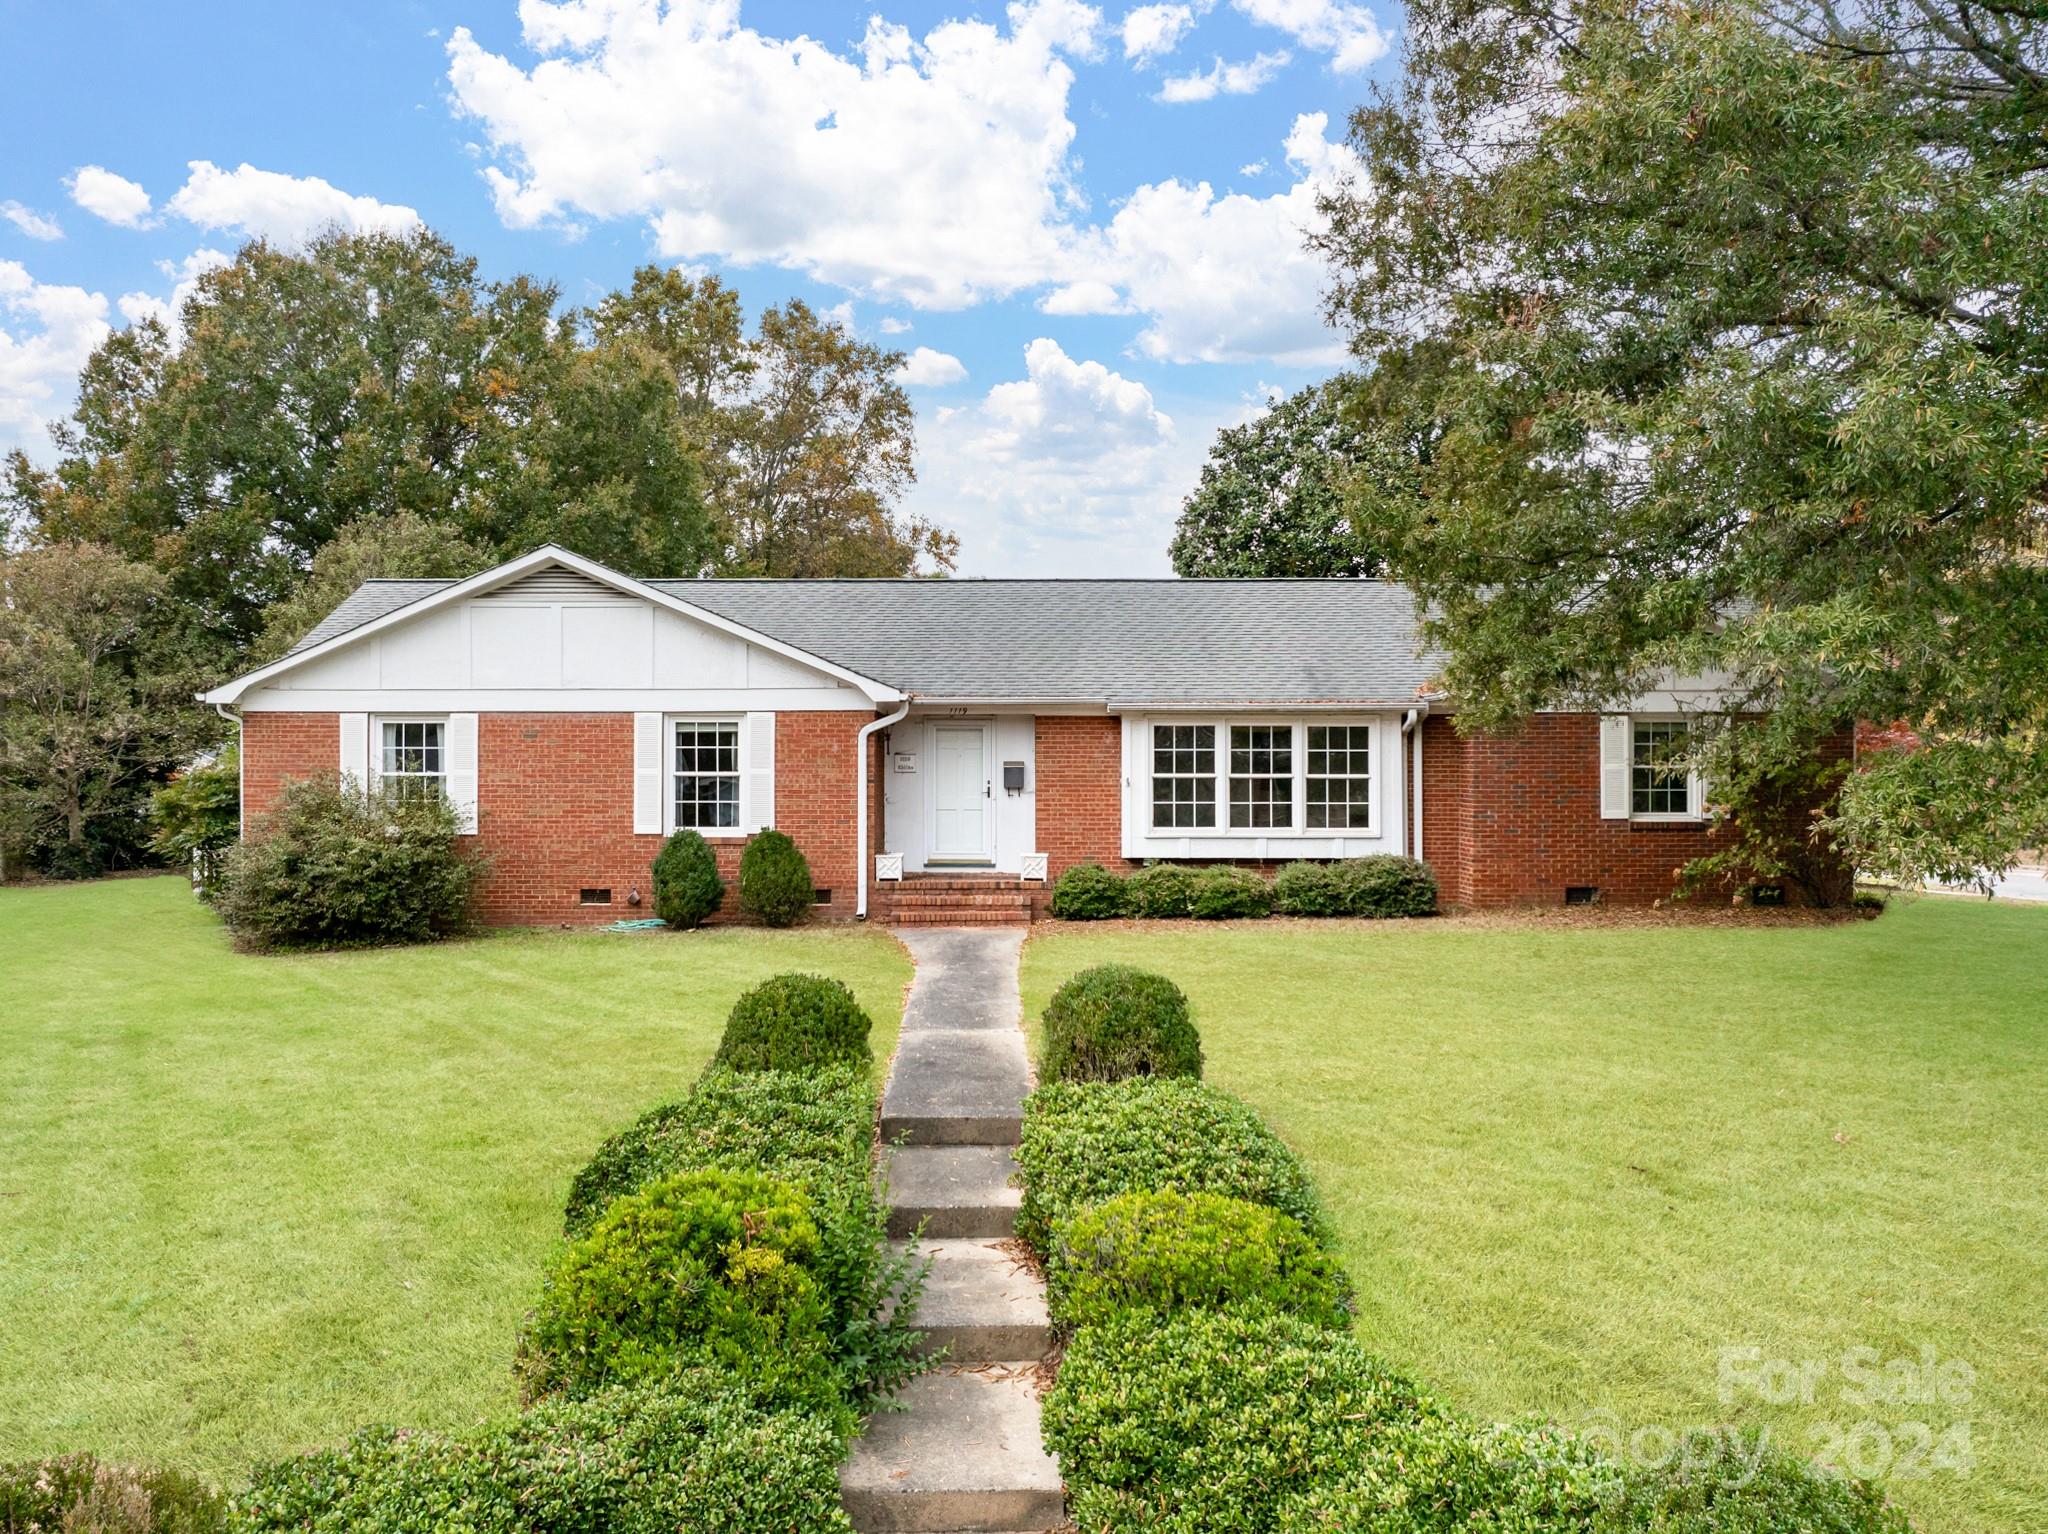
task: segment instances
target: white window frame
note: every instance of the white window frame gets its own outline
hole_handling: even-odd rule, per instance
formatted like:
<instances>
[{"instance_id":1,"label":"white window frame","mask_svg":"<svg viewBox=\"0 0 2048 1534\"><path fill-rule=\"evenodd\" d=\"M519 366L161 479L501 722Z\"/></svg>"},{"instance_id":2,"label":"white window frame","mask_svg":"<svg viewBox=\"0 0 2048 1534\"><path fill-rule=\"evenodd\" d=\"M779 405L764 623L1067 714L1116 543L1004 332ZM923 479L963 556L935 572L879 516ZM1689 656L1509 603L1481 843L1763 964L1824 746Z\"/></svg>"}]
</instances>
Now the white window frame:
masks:
<instances>
[{"instance_id":1,"label":"white window frame","mask_svg":"<svg viewBox=\"0 0 2048 1534\"><path fill-rule=\"evenodd\" d=\"M663 716L663 834L672 834L679 829L693 829L707 840L743 839L748 836L749 801L748 776L750 767L746 716L739 713L697 712ZM677 814L677 780L681 775L676 766L677 730L684 725L730 727L736 734L735 772L714 774L719 777L732 776L736 778L736 823L731 827L679 826Z\"/></svg>"},{"instance_id":2,"label":"white window frame","mask_svg":"<svg viewBox=\"0 0 2048 1534\"><path fill-rule=\"evenodd\" d=\"M404 781L434 782L437 795L445 801L450 800L450 720L446 714L398 714L394 715L372 715L369 720L370 776L379 793L385 792L388 784ZM440 766L437 773L391 773L386 771L383 732L385 726L433 725L440 730L439 754Z\"/></svg>"},{"instance_id":3,"label":"white window frame","mask_svg":"<svg viewBox=\"0 0 2048 1534\"><path fill-rule=\"evenodd\" d=\"M1628 819L1632 822L1648 824L1682 824L1697 823L1705 819L1702 780L1697 772L1689 769L1686 775L1687 809L1677 812L1636 810L1635 757L1636 729L1642 725L1674 724L1681 726L1689 736L1694 727L1693 719L1683 713L1632 713L1628 715Z\"/></svg>"},{"instance_id":4,"label":"white window frame","mask_svg":"<svg viewBox=\"0 0 2048 1534\"><path fill-rule=\"evenodd\" d=\"M1317 836L1374 835L1379 831L1380 778L1384 770L1380 755L1380 731L1373 722L1361 720L1312 718L1303 721L1301 743L1301 792L1300 815L1304 834ZM1310 806L1307 790L1310 779L1319 778L1326 782L1348 784L1361 779L1367 784L1366 800L1367 826L1343 825L1309 826ZM1310 771L1310 746L1308 732L1317 728L1365 729L1366 733L1366 773L1317 774ZM1347 791L1343 806L1348 814L1351 804ZM1326 798L1324 808L1330 807Z\"/></svg>"},{"instance_id":5,"label":"white window frame","mask_svg":"<svg viewBox=\"0 0 2048 1534\"><path fill-rule=\"evenodd\" d=\"M1286 842L1377 838L1383 835L1386 767L1383 721L1374 716L1346 714L1320 715L1154 714L1132 722L1142 727L1133 743L1135 757L1129 791L1136 800L1135 835L1143 842L1226 840L1236 842L1269 841ZM1368 824L1361 827L1307 827L1307 731L1310 726L1364 727L1368 732ZM1160 826L1153 822L1153 732L1157 727L1212 725L1216 732L1216 765L1210 783L1214 822L1206 827ZM1291 730L1292 823L1285 826L1231 826L1229 812L1231 730L1249 726Z\"/></svg>"},{"instance_id":6,"label":"white window frame","mask_svg":"<svg viewBox=\"0 0 2048 1534\"><path fill-rule=\"evenodd\" d=\"M1226 820L1218 818L1224 808L1219 802L1218 781L1227 775L1227 728L1213 719L1148 719L1144 725L1144 813L1148 834L1176 836L1214 835L1226 829ZM1212 731L1209 749L1211 773L1156 772L1157 730L1185 728L1191 730L1206 726ZM1162 825L1157 823L1156 781L1161 778L1199 783L1206 778L1210 786L1209 798L1210 824ZM1177 797L1170 803L1200 805L1200 798L1182 800ZM1176 743L1167 749L1177 754L1182 748ZM1186 749L1200 752L1200 744L1192 744Z\"/></svg>"}]
</instances>

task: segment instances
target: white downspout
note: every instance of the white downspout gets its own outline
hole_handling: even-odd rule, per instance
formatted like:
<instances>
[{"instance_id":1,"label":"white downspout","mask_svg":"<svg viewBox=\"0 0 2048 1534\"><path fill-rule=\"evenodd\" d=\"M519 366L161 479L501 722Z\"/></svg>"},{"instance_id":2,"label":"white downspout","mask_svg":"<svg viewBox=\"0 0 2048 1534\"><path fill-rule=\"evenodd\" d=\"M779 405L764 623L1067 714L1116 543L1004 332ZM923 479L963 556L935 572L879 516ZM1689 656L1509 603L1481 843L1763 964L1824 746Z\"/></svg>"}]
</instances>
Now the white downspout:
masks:
<instances>
[{"instance_id":1,"label":"white downspout","mask_svg":"<svg viewBox=\"0 0 2048 1534\"><path fill-rule=\"evenodd\" d=\"M238 836L246 827L246 765L242 754L243 719L241 714L229 706L215 702L212 707L219 716L235 725L237 733L236 743L238 767Z\"/></svg>"},{"instance_id":2,"label":"white downspout","mask_svg":"<svg viewBox=\"0 0 2048 1534\"><path fill-rule=\"evenodd\" d=\"M1411 814L1413 855L1419 862L1423 857L1423 787L1422 783L1423 747L1422 721L1426 716L1425 710L1409 709L1403 717L1402 733L1412 738L1410 777L1412 804Z\"/></svg>"},{"instance_id":3,"label":"white downspout","mask_svg":"<svg viewBox=\"0 0 2048 1534\"><path fill-rule=\"evenodd\" d=\"M906 697L895 713L875 720L861 728L857 737L857 795L856 814L857 836L857 890L856 919L865 920L868 914L869 862L869 740L875 733L903 720L907 715L910 704Z\"/></svg>"}]
</instances>

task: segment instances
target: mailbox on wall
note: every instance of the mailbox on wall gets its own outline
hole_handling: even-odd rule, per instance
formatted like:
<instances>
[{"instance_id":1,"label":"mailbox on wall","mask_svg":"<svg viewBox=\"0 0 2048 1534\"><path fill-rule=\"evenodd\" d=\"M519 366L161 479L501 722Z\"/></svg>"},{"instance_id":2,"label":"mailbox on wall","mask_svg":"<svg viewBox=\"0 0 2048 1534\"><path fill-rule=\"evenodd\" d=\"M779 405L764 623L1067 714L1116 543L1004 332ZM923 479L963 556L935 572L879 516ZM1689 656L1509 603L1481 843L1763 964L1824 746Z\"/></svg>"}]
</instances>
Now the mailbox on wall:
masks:
<instances>
[{"instance_id":1,"label":"mailbox on wall","mask_svg":"<svg viewBox=\"0 0 2048 1534\"><path fill-rule=\"evenodd\" d=\"M1017 795L1023 793L1025 786L1025 764L1021 761L1005 761L1003 765L1003 782L1007 794Z\"/></svg>"}]
</instances>

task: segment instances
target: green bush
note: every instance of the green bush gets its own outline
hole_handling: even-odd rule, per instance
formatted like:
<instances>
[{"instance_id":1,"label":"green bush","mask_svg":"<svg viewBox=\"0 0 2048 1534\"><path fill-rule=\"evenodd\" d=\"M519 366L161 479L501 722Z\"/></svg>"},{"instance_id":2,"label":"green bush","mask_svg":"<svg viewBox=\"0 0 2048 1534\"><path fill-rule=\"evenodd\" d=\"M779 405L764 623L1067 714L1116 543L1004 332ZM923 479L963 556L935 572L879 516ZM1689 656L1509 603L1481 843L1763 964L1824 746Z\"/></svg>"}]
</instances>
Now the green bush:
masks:
<instances>
[{"instance_id":1,"label":"green bush","mask_svg":"<svg viewBox=\"0 0 2048 1534\"><path fill-rule=\"evenodd\" d=\"M204 898L213 903L219 896L224 858L240 836L240 771L238 750L231 744L210 761L182 769L151 796L151 850L174 866L190 868Z\"/></svg>"},{"instance_id":2,"label":"green bush","mask_svg":"<svg viewBox=\"0 0 2048 1534\"><path fill-rule=\"evenodd\" d=\"M511 1422L453 1436L378 1428L359 1433L346 1444L261 1467L234 1500L235 1528L245 1534L413 1534L442 1529L487 1534L791 1534L851 1534L840 1504L838 1470L851 1420L789 1409L757 1398L711 1371L700 1369L642 1388L613 1388L584 1400L548 1402Z\"/></svg>"},{"instance_id":3,"label":"green bush","mask_svg":"<svg viewBox=\"0 0 2048 1534\"><path fill-rule=\"evenodd\" d=\"M787 973L771 977L742 994L730 1012L712 1066L741 1071L799 1070L839 1064L869 1064L872 1057L868 1041L872 1023L847 986L837 980L813 975Z\"/></svg>"},{"instance_id":4,"label":"green bush","mask_svg":"<svg viewBox=\"0 0 2048 1534\"><path fill-rule=\"evenodd\" d=\"M725 890L712 849L699 832L686 828L671 835L652 865L652 881L655 915L672 928L694 929L721 907Z\"/></svg>"},{"instance_id":5,"label":"green bush","mask_svg":"<svg viewBox=\"0 0 2048 1534\"><path fill-rule=\"evenodd\" d=\"M1144 918L1184 918L1192 915L1196 880L1195 870L1176 864L1159 863L1137 870L1125 880L1126 915Z\"/></svg>"},{"instance_id":6,"label":"green bush","mask_svg":"<svg viewBox=\"0 0 2048 1534\"><path fill-rule=\"evenodd\" d=\"M750 841L742 855L739 882L741 907L772 927L786 927L800 920L813 906L817 895L807 861L793 840L778 830L763 830Z\"/></svg>"},{"instance_id":7,"label":"green bush","mask_svg":"<svg viewBox=\"0 0 2048 1534\"><path fill-rule=\"evenodd\" d=\"M558 1393L578 1395L612 1384L643 1382L706 1361L803 1402L837 1405L842 1385L830 1359L827 1302L814 1269L821 1242L806 1199L787 1184L751 1173L703 1172L663 1179L611 1204L589 1231L557 1260L520 1340L518 1371L526 1398Z\"/></svg>"},{"instance_id":8,"label":"green bush","mask_svg":"<svg viewBox=\"0 0 2048 1534\"><path fill-rule=\"evenodd\" d=\"M1341 1330L1351 1324L1349 1285L1338 1262L1293 1219L1275 1210L1221 1194L1159 1191L1123 1194L1079 1211L1056 1230L1049 1268L1052 1316L1066 1327L1086 1326L1126 1309L1148 1307L1163 1311L1256 1304Z\"/></svg>"},{"instance_id":9,"label":"green bush","mask_svg":"<svg viewBox=\"0 0 2048 1534\"><path fill-rule=\"evenodd\" d=\"M1595 1521L1596 1534L1628 1534L1632 1531L1652 1531L1656 1534L1909 1534L1911 1524L1871 1483L1823 1472L1807 1462L1769 1451L1756 1439L1722 1432L1687 1439L1669 1468L1647 1469L1628 1475L1625 1497Z\"/></svg>"},{"instance_id":10,"label":"green bush","mask_svg":"<svg viewBox=\"0 0 2048 1534\"><path fill-rule=\"evenodd\" d=\"M1024 1178L1017 1233L1049 1257L1052 1230L1082 1208L1131 1191L1217 1192L1276 1209L1296 1220L1320 1245L1332 1245L1309 1177L1298 1158L1245 1103L1222 1091L1190 1079L1143 1078L1112 1084L1055 1082L1041 1087L1026 1100L1018 1162Z\"/></svg>"},{"instance_id":11,"label":"green bush","mask_svg":"<svg viewBox=\"0 0 2048 1534\"><path fill-rule=\"evenodd\" d=\"M0 1465L0 1534L192 1534L214 1534L227 1528L226 1500L198 1480L181 1472L107 1464L86 1453Z\"/></svg>"},{"instance_id":12,"label":"green bush","mask_svg":"<svg viewBox=\"0 0 2048 1534\"><path fill-rule=\"evenodd\" d=\"M1344 895L1331 864L1304 861L1287 864L1277 874L1273 887L1275 909L1284 914L1302 917L1322 917L1344 915Z\"/></svg>"},{"instance_id":13,"label":"green bush","mask_svg":"<svg viewBox=\"0 0 2048 1534\"><path fill-rule=\"evenodd\" d=\"M252 948L327 948L430 941L465 930L479 866L457 841L463 827L455 809L437 795L405 796L370 793L330 775L286 785L277 807L254 826L252 836L228 852L219 909L239 941Z\"/></svg>"},{"instance_id":14,"label":"green bush","mask_svg":"<svg viewBox=\"0 0 2048 1534\"><path fill-rule=\"evenodd\" d=\"M1055 884L1050 903L1051 914L1057 918L1069 920L1096 920L1116 918L1125 914L1127 902L1125 878L1097 864L1089 863L1074 866L1066 870Z\"/></svg>"},{"instance_id":15,"label":"green bush","mask_svg":"<svg viewBox=\"0 0 2048 1534\"><path fill-rule=\"evenodd\" d=\"M1380 918L1423 917L1437 913L1438 889L1433 871L1422 861L1394 854L1374 854L1333 864L1332 873L1341 897L1343 915Z\"/></svg>"},{"instance_id":16,"label":"green bush","mask_svg":"<svg viewBox=\"0 0 2048 1534\"><path fill-rule=\"evenodd\" d=\"M1272 885L1252 870L1218 864L1203 870L1196 877L1191 902L1191 914L1198 919L1209 920L1265 917L1270 914L1274 897Z\"/></svg>"},{"instance_id":17,"label":"green bush","mask_svg":"<svg viewBox=\"0 0 2048 1534\"><path fill-rule=\"evenodd\" d=\"M1167 978L1123 964L1097 966L1072 976L1055 991L1043 1014L1039 1072L1041 1080L1113 1082L1140 1076L1199 1077L1203 1065L1200 1045L1184 994Z\"/></svg>"}]
</instances>

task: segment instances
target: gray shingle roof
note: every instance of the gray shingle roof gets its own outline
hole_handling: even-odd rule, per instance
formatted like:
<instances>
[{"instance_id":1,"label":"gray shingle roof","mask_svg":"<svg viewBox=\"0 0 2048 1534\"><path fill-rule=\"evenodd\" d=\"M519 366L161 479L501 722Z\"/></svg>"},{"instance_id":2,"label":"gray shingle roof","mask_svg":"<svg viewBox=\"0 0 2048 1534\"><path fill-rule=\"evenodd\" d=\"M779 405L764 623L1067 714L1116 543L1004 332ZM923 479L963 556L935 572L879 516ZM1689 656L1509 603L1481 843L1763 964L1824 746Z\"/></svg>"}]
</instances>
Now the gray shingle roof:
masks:
<instances>
[{"instance_id":1,"label":"gray shingle roof","mask_svg":"<svg viewBox=\"0 0 2048 1534\"><path fill-rule=\"evenodd\" d=\"M1437 665L1417 652L1413 602L1405 586L1362 580L653 580L651 586L892 687L926 697L1137 703L1408 703L1432 679ZM372 581L359 589L295 648L303 650L452 584L443 581Z\"/></svg>"}]
</instances>

